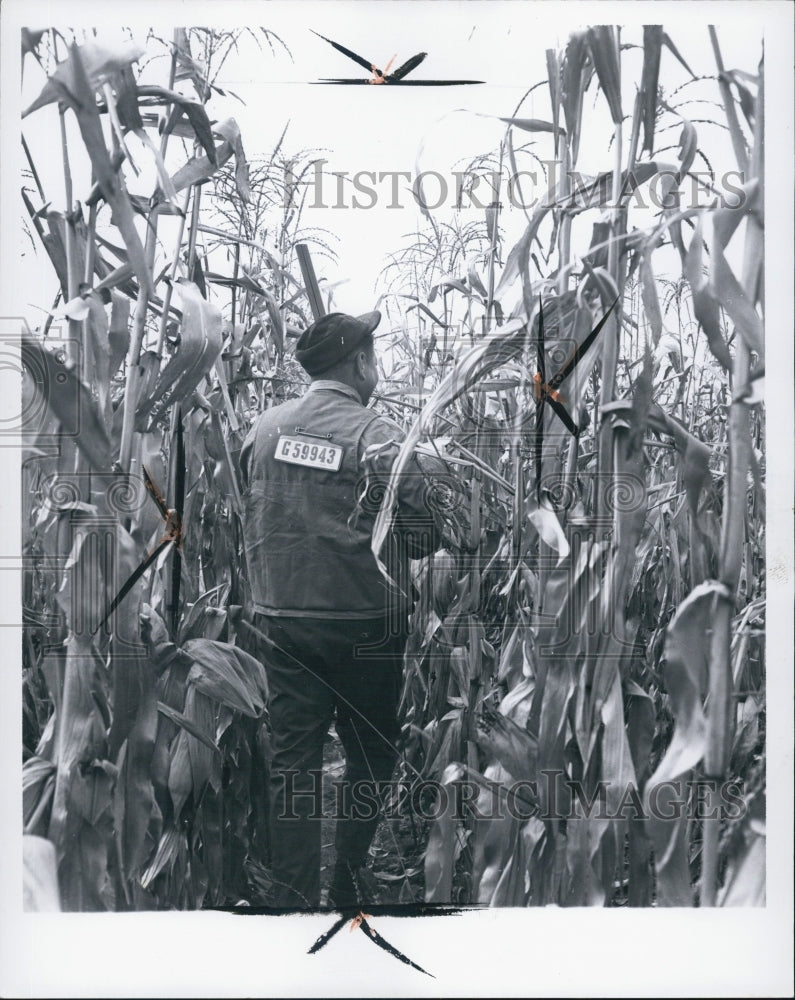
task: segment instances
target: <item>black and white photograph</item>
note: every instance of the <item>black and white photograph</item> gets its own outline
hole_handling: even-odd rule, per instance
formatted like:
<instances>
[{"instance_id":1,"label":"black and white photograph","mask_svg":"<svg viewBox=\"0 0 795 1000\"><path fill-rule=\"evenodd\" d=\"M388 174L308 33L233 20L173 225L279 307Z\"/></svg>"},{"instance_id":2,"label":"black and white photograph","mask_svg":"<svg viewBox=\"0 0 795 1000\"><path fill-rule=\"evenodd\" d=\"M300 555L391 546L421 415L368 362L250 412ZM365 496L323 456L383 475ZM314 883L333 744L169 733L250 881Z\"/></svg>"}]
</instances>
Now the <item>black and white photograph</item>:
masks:
<instances>
[{"instance_id":1,"label":"black and white photograph","mask_svg":"<svg viewBox=\"0 0 795 1000\"><path fill-rule=\"evenodd\" d=\"M252 0L134 5L5 1L0 12L1 461L5 480L1 549L3 630L0 993L4 996L791 996L793 987L793 11L786 2L598 3L531 0Z\"/></svg>"}]
</instances>

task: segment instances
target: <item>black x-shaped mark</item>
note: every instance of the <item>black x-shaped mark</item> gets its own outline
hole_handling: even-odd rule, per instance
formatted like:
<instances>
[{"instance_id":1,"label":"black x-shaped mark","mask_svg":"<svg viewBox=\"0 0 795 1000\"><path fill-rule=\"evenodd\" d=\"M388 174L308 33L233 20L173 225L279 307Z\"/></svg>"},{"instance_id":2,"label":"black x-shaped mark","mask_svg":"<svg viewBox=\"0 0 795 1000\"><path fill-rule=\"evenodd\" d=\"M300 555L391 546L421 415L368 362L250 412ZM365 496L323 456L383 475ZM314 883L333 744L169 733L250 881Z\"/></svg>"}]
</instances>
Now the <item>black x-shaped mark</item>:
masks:
<instances>
[{"instance_id":1,"label":"black x-shaped mark","mask_svg":"<svg viewBox=\"0 0 795 1000\"><path fill-rule=\"evenodd\" d=\"M328 943L330 939L350 921L350 931L360 929L377 945L388 953L402 962L430 977L436 978L410 959L387 941L368 923L368 915L360 911L356 913L351 911L342 915L332 926L328 931L321 935L309 950L308 954L315 954ZM408 916L418 908L407 905L394 911L389 907L379 907L379 909L393 916ZM438 913L445 913L444 908L440 908Z\"/></svg>"},{"instance_id":2,"label":"black x-shaped mark","mask_svg":"<svg viewBox=\"0 0 795 1000\"><path fill-rule=\"evenodd\" d=\"M371 79L325 79L315 82L319 84L343 85L388 84L395 86L444 86L480 84L484 81L470 80L406 80L405 78L425 60L427 53L421 52L413 56L399 67L390 73L390 69L395 57L394 55L385 68L381 70L375 64L342 45L314 31L317 36L326 41L339 52L372 73Z\"/></svg>"},{"instance_id":3,"label":"black x-shaped mark","mask_svg":"<svg viewBox=\"0 0 795 1000\"><path fill-rule=\"evenodd\" d=\"M565 399L558 390L565 380L570 376L595 340L618 301L618 296L603 317L553 377L547 383L546 372L544 326L542 302L539 298L539 316L537 345L538 357L538 371L534 378L536 398L535 456L536 464L536 492L540 501L541 466L543 443L543 422L545 405L549 405L570 433L577 438L581 429L563 405Z\"/></svg>"}]
</instances>

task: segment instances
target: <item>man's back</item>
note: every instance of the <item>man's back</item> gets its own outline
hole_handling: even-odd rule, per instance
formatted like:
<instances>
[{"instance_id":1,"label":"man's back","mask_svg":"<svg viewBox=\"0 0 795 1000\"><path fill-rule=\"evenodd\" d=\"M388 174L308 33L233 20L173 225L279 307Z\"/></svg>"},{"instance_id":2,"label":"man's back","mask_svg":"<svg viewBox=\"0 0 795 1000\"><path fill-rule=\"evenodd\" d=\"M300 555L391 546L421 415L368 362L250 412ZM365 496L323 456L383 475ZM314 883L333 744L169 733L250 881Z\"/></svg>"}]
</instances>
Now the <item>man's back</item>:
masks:
<instances>
[{"instance_id":1,"label":"man's back","mask_svg":"<svg viewBox=\"0 0 795 1000\"><path fill-rule=\"evenodd\" d=\"M357 318L332 312L305 330L296 347L296 358L313 381L305 396L270 409L258 419L244 443L240 458L245 490L245 543L257 628L263 638L263 656L268 674L271 732L271 861L277 905L312 907L320 901L321 823L314 804L322 799L323 745L333 718L347 758L335 837L336 860L328 897L336 906L352 906L362 897L358 879L378 822L378 809L363 815L352 806L360 789L380 803L395 763L400 729L398 713L410 599L409 559L433 552L439 542L421 468L413 458L396 485L393 526L380 554L393 586L381 572L371 549L373 525L404 433L396 423L366 408L379 379L373 334L381 316L376 311Z\"/></svg>"},{"instance_id":2,"label":"man's back","mask_svg":"<svg viewBox=\"0 0 795 1000\"><path fill-rule=\"evenodd\" d=\"M246 489L245 539L255 610L272 615L356 619L385 614L406 599L388 585L369 547L377 505L370 498L374 492L372 469L369 483L362 457L367 444L400 440L400 429L362 404L352 389L338 382L317 380L301 399L292 400L261 414L244 443L241 460Z\"/></svg>"}]
</instances>

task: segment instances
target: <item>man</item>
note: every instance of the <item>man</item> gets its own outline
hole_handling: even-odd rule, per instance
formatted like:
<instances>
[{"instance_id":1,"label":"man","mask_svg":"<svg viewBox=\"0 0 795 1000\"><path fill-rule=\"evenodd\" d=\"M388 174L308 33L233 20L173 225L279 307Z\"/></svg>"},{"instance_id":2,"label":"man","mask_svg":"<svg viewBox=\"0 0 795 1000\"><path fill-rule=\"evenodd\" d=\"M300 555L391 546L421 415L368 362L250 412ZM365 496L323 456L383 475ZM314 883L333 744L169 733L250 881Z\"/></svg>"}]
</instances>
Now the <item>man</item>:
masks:
<instances>
[{"instance_id":1,"label":"man","mask_svg":"<svg viewBox=\"0 0 795 1000\"><path fill-rule=\"evenodd\" d=\"M313 381L305 394L260 414L244 443L240 460L246 492L245 539L256 626L269 640L263 652L269 680L273 755L271 800L272 866L278 905L307 908L319 905L322 750L334 712L347 763L335 836L336 862L328 903L354 907L359 901L357 872L363 867L377 825L380 798L395 766L398 731L397 715L411 591L407 560L432 553L440 544L428 502L426 483L415 460L399 487L394 527L383 553L389 579L381 572L371 549L372 529L388 475L403 435L399 426L366 406L378 382L373 333L381 318L377 311L355 318L338 312L324 316L302 333L295 356Z\"/></svg>"}]
</instances>

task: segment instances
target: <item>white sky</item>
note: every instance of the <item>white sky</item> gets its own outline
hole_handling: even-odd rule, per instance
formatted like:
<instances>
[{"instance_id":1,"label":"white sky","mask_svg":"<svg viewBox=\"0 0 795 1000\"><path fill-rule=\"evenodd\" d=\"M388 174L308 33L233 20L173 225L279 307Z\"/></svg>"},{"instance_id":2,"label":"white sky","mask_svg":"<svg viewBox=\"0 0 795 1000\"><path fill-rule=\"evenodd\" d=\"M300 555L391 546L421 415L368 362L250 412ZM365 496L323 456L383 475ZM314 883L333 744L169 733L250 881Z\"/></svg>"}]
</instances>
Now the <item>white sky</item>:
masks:
<instances>
[{"instance_id":1,"label":"white sky","mask_svg":"<svg viewBox=\"0 0 795 1000\"><path fill-rule=\"evenodd\" d=\"M212 119L237 118L249 159L268 156L289 121L283 151L322 150L326 172L407 171L415 178L418 150L423 149L419 169L441 173L449 193L436 218L451 219L455 180L452 172L476 155L496 150L505 131L502 123L475 115L509 116L529 87L546 78L545 49L563 47L571 29L589 22L580 8L570 6L571 16L561 20L546 3L504 2L300 2L276 2L223 7L252 13L253 17L223 18L222 26L261 25L277 33L291 50L292 60L280 46L260 51L249 37L241 38L240 49L226 63L217 82L246 102L214 95L207 106ZM375 307L376 283L390 252L403 246L403 237L424 225L405 179L400 179L399 209L390 209L392 180L377 183L378 203L370 209L353 207L351 185L345 187L344 209L320 208L308 201L302 224L332 231L337 264L315 257L318 274L331 282L345 282L335 290L335 307L358 314ZM383 66L396 53L398 65L419 50L429 54L411 78L467 78L487 81L481 86L442 88L313 86L306 81L331 77L363 77L368 74L311 32L310 27ZM57 145L58 116L53 104L24 120L23 129L53 208L64 208L63 174ZM719 37L726 66L755 73L761 50L761 31L742 2L720 8ZM578 169L593 174L613 166L608 144L612 129L604 100L593 84L587 95ZM704 19L699 23L676 22L669 30L681 53L697 74L714 74L714 61ZM736 165L726 134L716 127L698 125L699 139L714 166L725 169ZM41 269L50 267L40 248L32 261L29 243L21 251L33 266L24 270L20 292L29 291L24 305L51 306L41 300ZM629 115L642 64L642 50L624 52L624 110ZM70 151L77 200L86 198L89 170L75 131ZM689 77L669 51L663 50L660 81L668 93ZM551 119L548 87L544 84L525 101L519 116ZM148 195L155 181L150 157L143 150L137 160L143 171L137 182L126 169L130 189ZM642 21L635 4L626 4L622 41L642 44ZM502 258L523 229L525 215L516 207L501 214L507 234ZM26 61L23 107L38 94L44 76L30 58ZM80 28L98 22L100 39L118 37L120 23L61 17L59 23ZM553 157L552 136L514 132L514 146L533 140L538 156ZM595 213L589 212L575 222L575 248L586 249ZM164 56L149 63L146 81L167 83L168 59ZM710 80L690 87L686 96L718 99L717 83ZM144 39L144 24L169 39L173 22L149 19L132 35ZM337 197L332 176L323 181L323 201L331 207ZM168 164L174 170L185 160L179 144L172 141ZM484 218L482 209L469 205L459 213L463 222ZM715 108L692 105L692 117L723 117ZM657 137L658 146L678 142L677 128ZM169 247L170 220L161 220L160 231ZM429 198L435 197L437 183L429 180ZM673 149L659 158L676 163ZM520 169L534 166L520 158Z\"/></svg>"}]
</instances>

